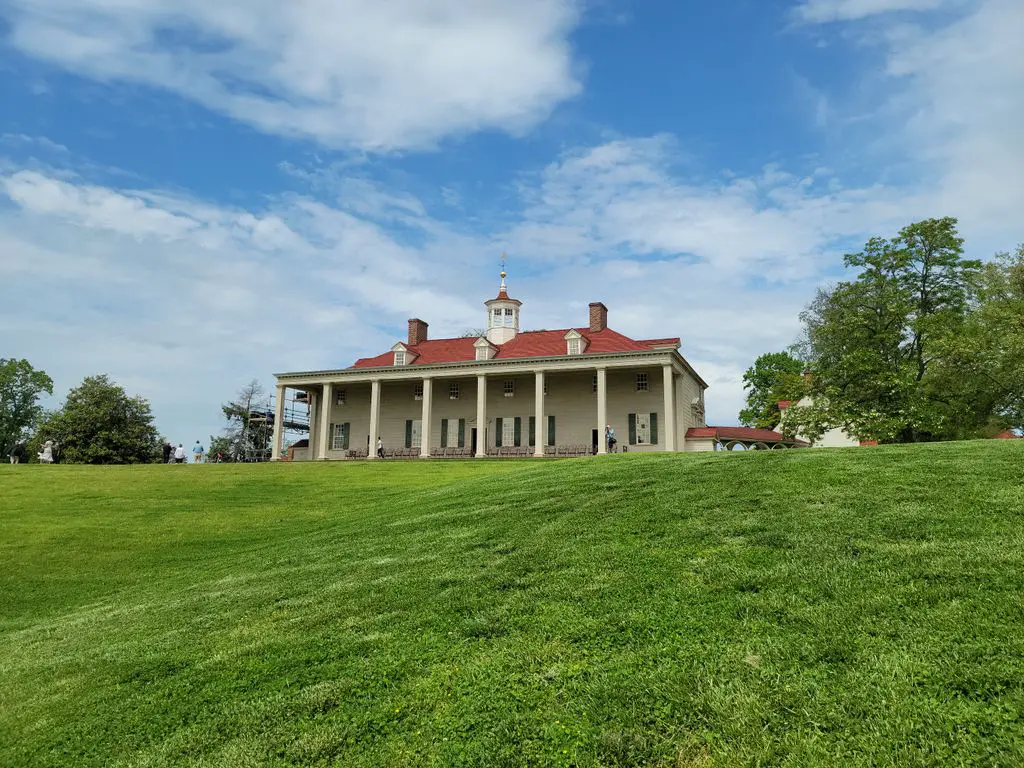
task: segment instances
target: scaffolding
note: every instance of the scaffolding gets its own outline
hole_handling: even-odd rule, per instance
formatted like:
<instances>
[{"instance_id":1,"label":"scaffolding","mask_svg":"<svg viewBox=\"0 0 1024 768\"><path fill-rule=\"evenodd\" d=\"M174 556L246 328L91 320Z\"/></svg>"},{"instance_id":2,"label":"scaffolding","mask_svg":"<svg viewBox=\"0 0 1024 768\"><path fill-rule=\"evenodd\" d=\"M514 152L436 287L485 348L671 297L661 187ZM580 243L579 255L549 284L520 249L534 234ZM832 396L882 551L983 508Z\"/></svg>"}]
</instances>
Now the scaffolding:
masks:
<instances>
[{"instance_id":1,"label":"scaffolding","mask_svg":"<svg viewBox=\"0 0 1024 768\"><path fill-rule=\"evenodd\" d=\"M276 399L272 395L264 407L250 410L243 435L244 456L239 460L247 462L259 462L269 460L274 449L281 446L272 446L276 408ZM285 389L281 435L282 445L286 448L303 439L308 439L310 428L310 416L308 394L303 391Z\"/></svg>"}]
</instances>

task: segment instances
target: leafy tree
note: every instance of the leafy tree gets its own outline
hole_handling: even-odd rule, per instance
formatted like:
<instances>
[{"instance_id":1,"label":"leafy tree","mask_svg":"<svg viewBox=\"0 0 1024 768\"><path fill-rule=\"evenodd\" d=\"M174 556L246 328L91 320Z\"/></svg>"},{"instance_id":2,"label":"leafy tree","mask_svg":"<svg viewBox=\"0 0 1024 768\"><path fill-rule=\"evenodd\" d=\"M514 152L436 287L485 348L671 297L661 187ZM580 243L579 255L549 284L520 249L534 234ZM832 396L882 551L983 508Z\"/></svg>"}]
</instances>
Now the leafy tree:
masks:
<instances>
[{"instance_id":1,"label":"leafy tree","mask_svg":"<svg viewBox=\"0 0 1024 768\"><path fill-rule=\"evenodd\" d=\"M273 434L272 411L269 400L258 380L254 379L240 390L235 400L221 406L227 423L222 437L216 444L218 449L224 454L225 460L235 461L264 460L269 459ZM213 451L213 439L211 439L211 454Z\"/></svg>"},{"instance_id":2,"label":"leafy tree","mask_svg":"<svg viewBox=\"0 0 1024 768\"><path fill-rule=\"evenodd\" d=\"M802 374L805 364L786 351L761 354L743 376L744 388L747 392L746 406L739 414L741 424L745 426L773 429L777 426L781 418L778 402L784 400L799 400L805 392L805 386Z\"/></svg>"},{"instance_id":3,"label":"leafy tree","mask_svg":"<svg viewBox=\"0 0 1024 768\"><path fill-rule=\"evenodd\" d=\"M947 335L941 342L942 353L936 378L936 388L961 404L956 425L963 436L971 437L981 425L980 435L987 436L1009 428L1024 428L1024 244L1012 254L1002 253L982 268L977 279L977 304L957 333Z\"/></svg>"},{"instance_id":4,"label":"leafy tree","mask_svg":"<svg viewBox=\"0 0 1024 768\"><path fill-rule=\"evenodd\" d=\"M220 453L222 462L231 462L235 460L232 451L232 443L230 438L224 435L216 436L211 435L209 445L209 461L214 462Z\"/></svg>"},{"instance_id":5,"label":"leafy tree","mask_svg":"<svg viewBox=\"0 0 1024 768\"><path fill-rule=\"evenodd\" d=\"M910 224L891 240L872 238L861 252L845 256L845 266L861 269L855 280L841 282L830 290L820 292L801 317L804 324L803 352L812 363L814 407L794 409L787 417L787 429L796 429L812 438L837 425L858 438L894 442L943 439L961 435L965 425L956 426L950 416L962 412L962 406L936 385L939 377L933 374L946 339L962 330L975 296L980 262L964 259L955 219L948 217Z\"/></svg>"},{"instance_id":6,"label":"leafy tree","mask_svg":"<svg viewBox=\"0 0 1024 768\"><path fill-rule=\"evenodd\" d=\"M29 430L36 425L43 412L38 400L43 393L53 394L53 381L45 372L35 370L25 359L0 358L0 447L5 455L16 443L24 438Z\"/></svg>"},{"instance_id":7,"label":"leafy tree","mask_svg":"<svg viewBox=\"0 0 1024 768\"><path fill-rule=\"evenodd\" d=\"M64 405L58 410L48 414L41 424L33 441L35 450L44 440L52 440L58 444L61 462L69 463L94 464L121 464L144 463L160 460L162 442L156 429L148 402L140 397L129 397L123 388L115 384L105 375L86 377L80 386L70 391Z\"/></svg>"}]
</instances>

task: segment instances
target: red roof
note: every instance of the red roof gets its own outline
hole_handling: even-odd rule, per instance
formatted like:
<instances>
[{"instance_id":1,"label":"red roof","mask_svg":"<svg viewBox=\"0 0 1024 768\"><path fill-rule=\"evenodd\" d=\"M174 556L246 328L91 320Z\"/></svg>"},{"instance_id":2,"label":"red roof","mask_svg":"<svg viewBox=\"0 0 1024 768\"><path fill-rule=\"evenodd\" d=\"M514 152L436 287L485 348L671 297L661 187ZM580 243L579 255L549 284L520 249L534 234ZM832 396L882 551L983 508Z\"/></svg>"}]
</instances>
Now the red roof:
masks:
<instances>
[{"instance_id":1,"label":"red roof","mask_svg":"<svg viewBox=\"0 0 1024 768\"><path fill-rule=\"evenodd\" d=\"M493 360L567 356L567 345L564 336L570 329L520 332L511 340L499 346ZM466 337L449 339L428 340L407 348L417 356L410 362L409 366L475 361L476 355L474 344L478 337ZM678 343L679 339L663 339L640 341L634 340L608 328L594 333L587 328L576 328L586 341L583 355L620 352L647 351L670 342ZM393 364L393 353L387 352L375 357L358 359L352 368L386 367Z\"/></svg>"},{"instance_id":2,"label":"red roof","mask_svg":"<svg viewBox=\"0 0 1024 768\"><path fill-rule=\"evenodd\" d=\"M725 442L734 440L749 441L756 441L768 443L782 443L798 445L809 445L804 441L794 438L789 438L773 430L742 427L729 427L709 426L701 428L691 428L687 430L686 438L711 438Z\"/></svg>"},{"instance_id":3,"label":"red roof","mask_svg":"<svg viewBox=\"0 0 1024 768\"><path fill-rule=\"evenodd\" d=\"M1006 430L994 436L995 439L1018 439L1021 437L1015 433L1011 430Z\"/></svg>"},{"instance_id":4,"label":"red roof","mask_svg":"<svg viewBox=\"0 0 1024 768\"><path fill-rule=\"evenodd\" d=\"M788 409L792 404L792 400L781 400L776 404L780 411Z\"/></svg>"}]
</instances>

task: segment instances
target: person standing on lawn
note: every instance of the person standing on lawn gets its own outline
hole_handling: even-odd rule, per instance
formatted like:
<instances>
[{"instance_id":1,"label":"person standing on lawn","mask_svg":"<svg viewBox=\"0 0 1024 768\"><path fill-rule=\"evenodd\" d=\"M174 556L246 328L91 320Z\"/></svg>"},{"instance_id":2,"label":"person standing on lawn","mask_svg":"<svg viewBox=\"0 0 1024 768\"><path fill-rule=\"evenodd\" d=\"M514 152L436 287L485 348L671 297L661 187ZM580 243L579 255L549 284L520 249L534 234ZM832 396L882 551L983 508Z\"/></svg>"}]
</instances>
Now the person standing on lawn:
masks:
<instances>
[{"instance_id":1,"label":"person standing on lawn","mask_svg":"<svg viewBox=\"0 0 1024 768\"><path fill-rule=\"evenodd\" d=\"M195 464L199 464L203 463L204 449L199 440L197 440L192 450L193 455Z\"/></svg>"}]
</instances>

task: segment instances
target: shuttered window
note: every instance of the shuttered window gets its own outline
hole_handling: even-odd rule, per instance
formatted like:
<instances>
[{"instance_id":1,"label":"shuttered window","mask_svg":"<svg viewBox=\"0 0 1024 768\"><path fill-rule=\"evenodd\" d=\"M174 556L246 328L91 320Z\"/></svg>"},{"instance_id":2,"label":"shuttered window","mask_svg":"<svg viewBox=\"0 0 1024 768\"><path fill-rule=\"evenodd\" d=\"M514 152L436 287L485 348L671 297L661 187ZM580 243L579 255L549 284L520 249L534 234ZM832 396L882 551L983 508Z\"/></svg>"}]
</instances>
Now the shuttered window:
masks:
<instances>
[{"instance_id":1,"label":"shuttered window","mask_svg":"<svg viewBox=\"0 0 1024 768\"><path fill-rule=\"evenodd\" d=\"M536 445L536 421L535 416L529 416L528 442L528 446L533 447Z\"/></svg>"},{"instance_id":2,"label":"shuttered window","mask_svg":"<svg viewBox=\"0 0 1024 768\"><path fill-rule=\"evenodd\" d=\"M332 450L347 450L349 446L350 423L344 423L342 424L335 424L331 426L332 434L332 442L331 446Z\"/></svg>"},{"instance_id":3,"label":"shuttered window","mask_svg":"<svg viewBox=\"0 0 1024 768\"><path fill-rule=\"evenodd\" d=\"M406 420L405 437L405 448L417 448L421 447L421 420Z\"/></svg>"},{"instance_id":4,"label":"shuttered window","mask_svg":"<svg viewBox=\"0 0 1024 768\"><path fill-rule=\"evenodd\" d=\"M656 445L658 441L658 413L630 413L628 417L629 445Z\"/></svg>"},{"instance_id":5,"label":"shuttered window","mask_svg":"<svg viewBox=\"0 0 1024 768\"><path fill-rule=\"evenodd\" d=\"M460 448L465 447L465 419L441 419L441 429L440 446L444 448L456 446Z\"/></svg>"},{"instance_id":6,"label":"shuttered window","mask_svg":"<svg viewBox=\"0 0 1024 768\"><path fill-rule=\"evenodd\" d=\"M555 427L555 415L548 415L548 423L547 446L556 446Z\"/></svg>"}]
</instances>

